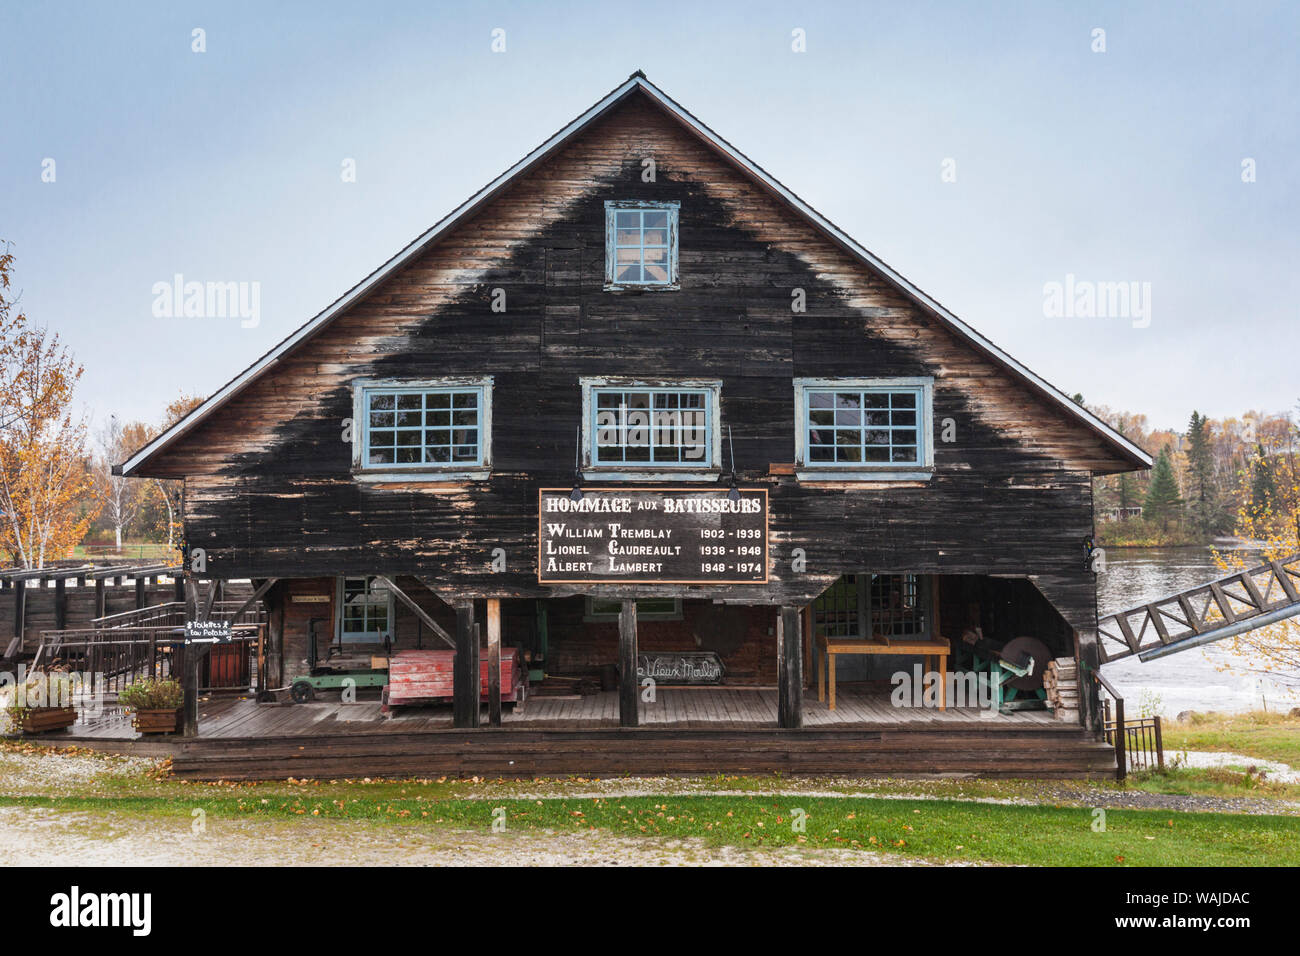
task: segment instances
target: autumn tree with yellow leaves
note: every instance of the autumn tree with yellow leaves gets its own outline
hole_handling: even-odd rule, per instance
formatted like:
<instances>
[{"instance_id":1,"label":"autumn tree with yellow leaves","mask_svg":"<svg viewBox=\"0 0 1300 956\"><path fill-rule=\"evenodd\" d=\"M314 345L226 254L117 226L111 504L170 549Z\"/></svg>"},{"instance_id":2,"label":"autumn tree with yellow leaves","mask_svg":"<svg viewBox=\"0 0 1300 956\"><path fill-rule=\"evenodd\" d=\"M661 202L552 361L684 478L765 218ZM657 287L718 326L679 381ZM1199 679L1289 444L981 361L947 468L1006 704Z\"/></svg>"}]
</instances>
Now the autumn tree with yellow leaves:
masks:
<instances>
[{"instance_id":1,"label":"autumn tree with yellow leaves","mask_svg":"<svg viewBox=\"0 0 1300 956\"><path fill-rule=\"evenodd\" d=\"M86 460L86 424L72 409L73 391L83 371L57 336L46 329L31 326L10 292L13 260L9 244L0 244L0 551L7 552L11 561L27 568L42 568L47 561L64 556L84 535L95 513L88 507L93 481Z\"/></svg>"},{"instance_id":2,"label":"autumn tree with yellow leaves","mask_svg":"<svg viewBox=\"0 0 1300 956\"><path fill-rule=\"evenodd\" d=\"M1300 553L1300 423L1289 422L1290 427L1275 427L1259 434L1253 452L1239 473L1237 494L1239 503L1236 526L1237 535L1262 544L1265 559L1280 561ZM1300 689L1300 617L1294 617L1274 624L1243 633L1226 641L1234 654L1251 662L1248 668L1284 685ZM1257 553L1245 557L1234 555L1215 555L1225 574L1261 563Z\"/></svg>"}]
</instances>

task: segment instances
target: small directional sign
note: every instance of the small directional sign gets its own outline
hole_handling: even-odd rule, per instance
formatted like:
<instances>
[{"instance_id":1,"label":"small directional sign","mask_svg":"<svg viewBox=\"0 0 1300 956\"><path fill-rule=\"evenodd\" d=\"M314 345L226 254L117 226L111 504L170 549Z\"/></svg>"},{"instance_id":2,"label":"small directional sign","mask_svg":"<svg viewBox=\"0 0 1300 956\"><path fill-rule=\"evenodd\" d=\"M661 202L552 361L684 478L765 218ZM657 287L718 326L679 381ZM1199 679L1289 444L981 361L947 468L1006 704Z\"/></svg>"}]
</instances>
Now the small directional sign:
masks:
<instances>
[{"instance_id":1,"label":"small directional sign","mask_svg":"<svg viewBox=\"0 0 1300 956\"><path fill-rule=\"evenodd\" d=\"M230 621L186 621L184 644L222 644L229 643L234 639Z\"/></svg>"}]
</instances>

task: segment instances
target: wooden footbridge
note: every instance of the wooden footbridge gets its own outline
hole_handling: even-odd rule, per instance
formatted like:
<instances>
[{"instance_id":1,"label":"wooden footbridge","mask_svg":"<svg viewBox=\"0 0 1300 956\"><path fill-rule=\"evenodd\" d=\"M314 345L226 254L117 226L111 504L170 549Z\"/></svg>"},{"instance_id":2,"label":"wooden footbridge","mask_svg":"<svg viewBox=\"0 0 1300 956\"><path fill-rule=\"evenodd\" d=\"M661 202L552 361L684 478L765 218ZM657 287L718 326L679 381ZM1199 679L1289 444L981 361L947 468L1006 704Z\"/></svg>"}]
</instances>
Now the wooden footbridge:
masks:
<instances>
[{"instance_id":1,"label":"wooden footbridge","mask_svg":"<svg viewBox=\"0 0 1300 956\"><path fill-rule=\"evenodd\" d=\"M1105 617L1098 622L1101 664L1135 655L1144 662L1213 642L1300 615L1300 552L1283 559L1270 561L1242 571L1236 572L1183 592Z\"/></svg>"}]
</instances>

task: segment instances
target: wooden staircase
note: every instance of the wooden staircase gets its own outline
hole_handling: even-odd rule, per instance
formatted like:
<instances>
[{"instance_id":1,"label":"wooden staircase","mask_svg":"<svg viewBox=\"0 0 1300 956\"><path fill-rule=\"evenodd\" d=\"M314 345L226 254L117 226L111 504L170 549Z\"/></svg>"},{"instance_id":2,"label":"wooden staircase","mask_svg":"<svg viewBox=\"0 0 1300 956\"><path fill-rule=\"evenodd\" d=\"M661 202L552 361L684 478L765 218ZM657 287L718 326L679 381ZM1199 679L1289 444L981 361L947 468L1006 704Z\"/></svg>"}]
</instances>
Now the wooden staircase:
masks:
<instances>
[{"instance_id":1,"label":"wooden staircase","mask_svg":"<svg viewBox=\"0 0 1300 956\"><path fill-rule=\"evenodd\" d=\"M1136 655L1143 661L1157 658L1228 637L1300 614L1300 552L1280 560L1272 560L1252 568L1231 574L1180 593L1102 618L1098 623L1100 659L1102 664Z\"/></svg>"}]
</instances>

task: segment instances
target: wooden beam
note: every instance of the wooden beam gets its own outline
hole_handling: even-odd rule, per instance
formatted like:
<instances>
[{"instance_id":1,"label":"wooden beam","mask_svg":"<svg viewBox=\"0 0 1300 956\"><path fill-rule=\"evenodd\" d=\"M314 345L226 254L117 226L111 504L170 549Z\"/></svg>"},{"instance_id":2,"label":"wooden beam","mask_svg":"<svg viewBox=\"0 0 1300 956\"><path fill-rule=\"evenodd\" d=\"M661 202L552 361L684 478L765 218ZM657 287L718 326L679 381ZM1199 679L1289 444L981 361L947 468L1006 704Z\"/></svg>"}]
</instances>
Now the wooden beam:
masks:
<instances>
[{"instance_id":1,"label":"wooden beam","mask_svg":"<svg viewBox=\"0 0 1300 956\"><path fill-rule=\"evenodd\" d=\"M456 649L453 672L453 726L457 728L477 728L480 724L480 684L481 680L478 629L475 623L475 609L472 601L463 601L456 605L457 622L456 639Z\"/></svg>"},{"instance_id":2,"label":"wooden beam","mask_svg":"<svg viewBox=\"0 0 1300 956\"><path fill-rule=\"evenodd\" d=\"M216 598L218 590L218 580L211 580L209 583L209 588L205 603L201 613L200 621L210 621L212 611Z\"/></svg>"},{"instance_id":3,"label":"wooden beam","mask_svg":"<svg viewBox=\"0 0 1300 956\"><path fill-rule=\"evenodd\" d=\"M778 726L789 729L799 728L802 724L802 631L799 607L783 606L780 611L777 627L778 661Z\"/></svg>"},{"instance_id":4,"label":"wooden beam","mask_svg":"<svg viewBox=\"0 0 1300 956\"><path fill-rule=\"evenodd\" d=\"M67 612L66 579L61 577L55 580L55 602L54 606L55 616L55 630L62 630L66 628Z\"/></svg>"},{"instance_id":5,"label":"wooden beam","mask_svg":"<svg viewBox=\"0 0 1300 956\"><path fill-rule=\"evenodd\" d=\"M267 677L262 683L265 690L279 689L284 686L283 646L285 606L288 599L282 590L273 596L272 605L268 610L266 659Z\"/></svg>"},{"instance_id":6,"label":"wooden beam","mask_svg":"<svg viewBox=\"0 0 1300 956\"><path fill-rule=\"evenodd\" d=\"M95 618L101 618L106 616L106 584L104 578L95 578L95 591L96 611Z\"/></svg>"},{"instance_id":7,"label":"wooden beam","mask_svg":"<svg viewBox=\"0 0 1300 956\"><path fill-rule=\"evenodd\" d=\"M279 578L268 578L259 585L256 586L252 594L239 608L229 615L229 619L232 621L258 601L278 582Z\"/></svg>"},{"instance_id":8,"label":"wooden beam","mask_svg":"<svg viewBox=\"0 0 1300 956\"><path fill-rule=\"evenodd\" d=\"M488 693L489 699L489 726L500 727L502 723L501 678L501 612L499 599L488 599L487 604Z\"/></svg>"},{"instance_id":9,"label":"wooden beam","mask_svg":"<svg viewBox=\"0 0 1300 956\"><path fill-rule=\"evenodd\" d=\"M20 640L20 648L23 647L23 642L25 626L25 580L17 579L13 582L14 590L14 635Z\"/></svg>"},{"instance_id":10,"label":"wooden beam","mask_svg":"<svg viewBox=\"0 0 1300 956\"><path fill-rule=\"evenodd\" d=\"M637 618L636 601L632 599L623 599L619 616L620 706L620 726L635 727L639 722L639 698L637 630Z\"/></svg>"},{"instance_id":11,"label":"wooden beam","mask_svg":"<svg viewBox=\"0 0 1300 956\"><path fill-rule=\"evenodd\" d=\"M137 575L134 581L135 601L135 606L137 610L145 607L147 603L147 590L146 592L147 581L144 577Z\"/></svg>"},{"instance_id":12,"label":"wooden beam","mask_svg":"<svg viewBox=\"0 0 1300 956\"><path fill-rule=\"evenodd\" d=\"M407 594L397 586L394 580L388 577L377 575L375 579L381 582L405 605L417 616L422 623L453 648L457 647L456 640Z\"/></svg>"}]
</instances>

